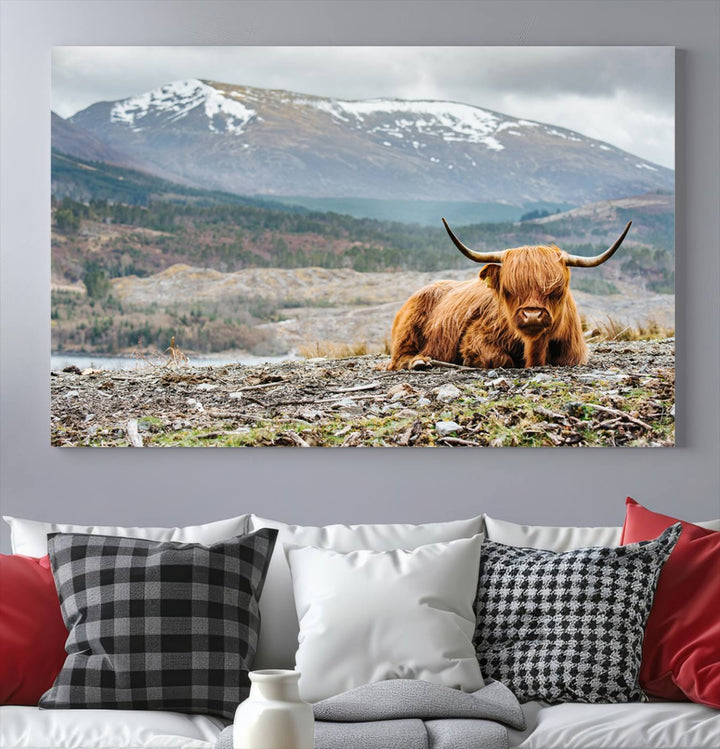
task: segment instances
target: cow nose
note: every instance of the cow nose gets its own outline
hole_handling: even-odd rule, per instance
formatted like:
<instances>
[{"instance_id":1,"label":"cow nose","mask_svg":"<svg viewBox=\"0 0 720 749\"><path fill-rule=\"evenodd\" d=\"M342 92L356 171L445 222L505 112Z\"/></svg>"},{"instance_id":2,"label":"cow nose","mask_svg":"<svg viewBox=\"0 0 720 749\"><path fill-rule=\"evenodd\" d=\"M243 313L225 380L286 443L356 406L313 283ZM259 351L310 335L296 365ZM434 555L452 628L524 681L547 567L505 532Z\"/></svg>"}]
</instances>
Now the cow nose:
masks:
<instances>
[{"instance_id":1,"label":"cow nose","mask_svg":"<svg viewBox=\"0 0 720 749\"><path fill-rule=\"evenodd\" d=\"M542 324L543 322L544 310L537 308L523 308L520 312L523 323L531 325L534 324Z\"/></svg>"}]
</instances>

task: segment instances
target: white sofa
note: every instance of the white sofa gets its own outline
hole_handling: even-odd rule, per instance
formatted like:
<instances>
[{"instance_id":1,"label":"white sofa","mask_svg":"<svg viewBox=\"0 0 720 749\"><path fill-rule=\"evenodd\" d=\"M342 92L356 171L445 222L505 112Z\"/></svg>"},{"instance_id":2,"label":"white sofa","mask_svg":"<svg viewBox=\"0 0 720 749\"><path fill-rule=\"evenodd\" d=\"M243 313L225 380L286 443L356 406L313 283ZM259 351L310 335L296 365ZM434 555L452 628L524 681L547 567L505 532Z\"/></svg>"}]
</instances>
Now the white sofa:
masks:
<instances>
[{"instance_id":1,"label":"white sofa","mask_svg":"<svg viewBox=\"0 0 720 749\"><path fill-rule=\"evenodd\" d=\"M565 704L554 705L530 702L523 705L527 725L524 731L509 730L509 746L516 749L716 749L720 746L720 711L691 703L654 702L621 704ZM0 711L0 749L150 749L211 749L225 722L220 718L156 711L96 710L42 710L29 706L1 706ZM389 549L409 532L417 545L439 538L483 530L489 539L509 544L562 551L587 546L617 546L621 528L568 528L523 526L483 516L454 524L430 524L423 526L331 526L320 528L290 526L254 516L248 519L249 531L268 526L279 528L278 546L291 541L348 551L376 546ZM289 583L276 577L289 574L281 568L286 558L276 549L260 607L264 617L256 667L289 667L296 644L297 619ZM53 530L138 534L148 529L128 529L62 526L11 519L14 552L40 556L45 533ZM213 524L192 529L196 534L175 530L164 538L198 541L198 534L210 542L214 534L237 530L237 522L223 521L231 525ZM709 521L701 524L720 531L720 521Z\"/></svg>"}]
</instances>

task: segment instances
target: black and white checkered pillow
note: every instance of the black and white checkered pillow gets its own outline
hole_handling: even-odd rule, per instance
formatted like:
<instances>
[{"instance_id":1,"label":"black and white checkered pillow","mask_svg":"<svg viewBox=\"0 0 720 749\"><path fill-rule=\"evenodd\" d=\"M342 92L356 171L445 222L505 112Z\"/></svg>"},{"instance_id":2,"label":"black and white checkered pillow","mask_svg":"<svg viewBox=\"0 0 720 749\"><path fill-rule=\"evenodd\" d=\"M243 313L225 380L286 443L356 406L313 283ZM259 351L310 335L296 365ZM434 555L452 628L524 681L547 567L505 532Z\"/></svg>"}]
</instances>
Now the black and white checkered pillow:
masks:
<instances>
[{"instance_id":1,"label":"black and white checkered pillow","mask_svg":"<svg viewBox=\"0 0 720 749\"><path fill-rule=\"evenodd\" d=\"M641 660L644 629L652 604L658 576L681 532L681 524L675 524L655 540L614 548L596 547L559 553L485 542L482 550L477 602L476 651L483 675L501 681L513 691L520 701L540 700L550 702L624 702L646 699L637 682Z\"/></svg>"},{"instance_id":2,"label":"black and white checkered pillow","mask_svg":"<svg viewBox=\"0 0 720 749\"><path fill-rule=\"evenodd\" d=\"M277 532L267 528L249 535L232 538L209 546L81 534L49 534L48 548L65 624L69 630L66 661L53 686L40 698L40 708L101 708L161 710L219 715L231 719L238 704L249 695L248 675L256 650L260 621L258 603Z\"/></svg>"}]
</instances>

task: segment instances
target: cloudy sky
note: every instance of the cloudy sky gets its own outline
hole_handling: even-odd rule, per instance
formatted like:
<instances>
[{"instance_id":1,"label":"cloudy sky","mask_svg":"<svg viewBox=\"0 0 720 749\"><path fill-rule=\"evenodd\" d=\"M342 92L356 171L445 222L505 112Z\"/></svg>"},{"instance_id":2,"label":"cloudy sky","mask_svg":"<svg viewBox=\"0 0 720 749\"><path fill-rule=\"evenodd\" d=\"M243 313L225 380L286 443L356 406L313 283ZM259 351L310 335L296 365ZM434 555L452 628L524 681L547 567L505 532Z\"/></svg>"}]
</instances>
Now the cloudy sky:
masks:
<instances>
[{"instance_id":1,"label":"cloudy sky","mask_svg":"<svg viewBox=\"0 0 720 749\"><path fill-rule=\"evenodd\" d=\"M64 118L97 101L118 99L138 94L174 80L196 78L348 99L391 97L410 99L439 99L467 103L511 115L565 127L606 142L661 165L674 168L674 50L670 47L59 47L53 53L53 109Z\"/></svg>"}]
</instances>

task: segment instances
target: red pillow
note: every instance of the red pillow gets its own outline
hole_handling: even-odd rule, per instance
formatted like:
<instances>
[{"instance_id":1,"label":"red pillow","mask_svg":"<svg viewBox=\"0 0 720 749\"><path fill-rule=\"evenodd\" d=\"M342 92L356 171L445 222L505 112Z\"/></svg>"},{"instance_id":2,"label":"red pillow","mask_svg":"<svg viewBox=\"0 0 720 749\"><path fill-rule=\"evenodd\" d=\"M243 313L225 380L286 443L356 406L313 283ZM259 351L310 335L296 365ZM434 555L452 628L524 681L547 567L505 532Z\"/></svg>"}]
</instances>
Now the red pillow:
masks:
<instances>
[{"instance_id":1,"label":"red pillow","mask_svg":"<svg viewBox=\"0 0 720 749\"><path fill-rule=\"evenodd\" d=\"M646 627L639 680L641 686L649 695L669 700L689 700L720 709L720 598L718 592L718 581L720 577L720 532L707 529L650 511L628 497L626 501L626 516L621 539L621 545L654 538L671 525L681 521L684 530L660 574L653 605Z\"/></svg>"},{"instance_id":2,"label":"red pillow","mask_svg":"<svg viewBox=\"0 0 720 749\"><path fill-rule=\"evenodd\" d=\"M64 647L68 634L62 619L59 602L48 556L39 559L18 555L0 555L0 704L36 705L41 695L51 687L66 658Z\"/></svg>"}]
</instances>

